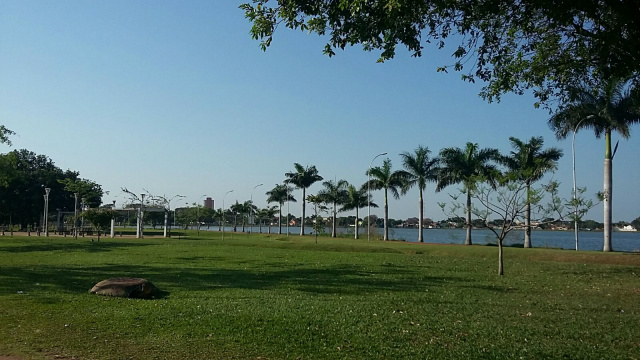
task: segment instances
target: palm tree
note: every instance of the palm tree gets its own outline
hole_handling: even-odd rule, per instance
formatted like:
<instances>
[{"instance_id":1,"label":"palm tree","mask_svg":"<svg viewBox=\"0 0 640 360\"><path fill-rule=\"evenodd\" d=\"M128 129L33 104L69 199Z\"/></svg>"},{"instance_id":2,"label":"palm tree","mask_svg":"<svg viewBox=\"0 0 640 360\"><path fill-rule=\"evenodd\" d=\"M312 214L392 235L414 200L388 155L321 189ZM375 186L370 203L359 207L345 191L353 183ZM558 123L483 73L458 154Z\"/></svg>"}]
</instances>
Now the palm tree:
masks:
<instances>
[{"instance_id":1,"label":"palm tree","mask_svg":"<svg viewBox=\"0 0 640 360\"><path fill-rule=\"evenodd\" d=\"M266 192L267 197L268 195L267 202L270 203L274 203L274 202L279 204L279 208L278 223L279 227L278 234L282 234L282 224L281 219L282 207L286 201L296 202L296 200L291 193L291 189L288 185L284 184L276 184L272 190Z\"/></svg>"},{"instance_id":2,"label":"palm tree","mask_svg":"<svg viewBox=\"0 0 640 360\"><path fill-rule=\"evenodd\" d=\"M558 139L564 139L571 133L580 129L592 129L597 139L605 135L604 180L603 192L604 196L604 237L603 252L612 251L611 237L612 227L612 161L615 153L611 147L611 135L614 130L626 139L630 137L629 126L640 122L640 88L631 89L623 79L611 79L602 82L600 86L591 88L587 86L580 86L570 90L571 102L552 116L548 122L550 126L555 132Z\"/></svg>"},{"instance_id":3,"label":"palm tree","mask_svg":"<svg viewBox=\"0 0 640 360\"><path fill-rule=\"evenodd\" d=\"M404 182L402 172L399 171L391 172L391 160L388 158L384 160L382 167L374 167L367 171L367 173L371 178L368 183L371 189L376 190L384 189L384 196L385 200L384 205L384 241L389 240L388 231L388 191L392 194L395 199L399 199L400 195L399 190L404 186Z\"/></svg>"},{"instance_id":4,"label":"palm tree","mask_svg":"<svg viewBox=\"0 0 640 360\"><path fill-rule=\"evenodd\" d=\"M346 180L342 179L336 182L331 180L323 182L324 189L320 190L317 194L323 203L333 205L332 216L332 228L331 237L336 238L336 221L338 209L338 205L342 205L346 200L347 196L347 188L349 184Z\"/></svg>"},{"instance_id":5,"label":"palm tree","mask_svg":"<svg viewBox=\"0 0 640 360\"><path fill-rule=\"evenodd\" d=\"M531 248L531 205L529 200L531 195L531 185L542 178L546 172L553 171L557 169L557 161L562 157L563 153L561 149L557 148L553 148L542 150L544 142L542 137L533 137L526 143L514 137L509 137L513 150L508 157L507 155L500 160L514 175L517 180L525 182L527 198L525 212L525 233L524 248Z\"/></svg>"},{"instance_id":6,"label":"palm tree","mask_svg":"<svg viewBox=\"0 0 640 360\"><path fill-rule=\"evenodd\" d=\"M356 211L355 222L355 239L359 239L359 209L367 206L370 199L367 194L366 182L360 189L356 189L353 185L348 185L347 190L347 196L345 201L339 211L349 211L354 210ZM374 207L378 207L376 203L371 202L370 206Z\"/></svg>"},{"instance_id":7,"label":"palm tree","mask_svg":"<svg viewBox=\"0 0 640 360\"><path fill-rule=\"evenodd\" d=\"M237 228L237 215L243 213L243 204L238 203L237 199L235 203L236 204L232 204L229 209L233 213L234 217L234 221L233 230L235 232Z\"/></svg>"},{"instance_id":8,"label":"palm tree","mask_svg":"<svg viewBox=\"0 0 640 360\"><path fill-rule=\"evenodd\" d=\"M262 211L263 219L267 219L269 222L269 228L268 233L271 234L271 226L272 220L276 213L276 206L272 206L262 209Z\"/></svg>"},{"instance_id":9,"label":"palm tree","mask_svg":"<svg viewBox=\"0 0 640 360\"><path fill-rule=\"evenodd\" d=\"M417 186L419 190L419 224L418 241L423 243L423 221L424 217L423 210L423 192L426 188L428 182L437 182L439 168L438 170L439 158L430 158L429 155L431 152L428 147L418 146L413 154L406 152L400 154L405 171L402 173L405 183L402 189L402 195L406 194L411 187Z\"/></svg>"},{"instance_id":10,"label":"palm tree","mask_svg":"<svg viewBox=\"0 0 640 360\"><path fill-rule=\"evenodd\" d=\"M214 211L214 218L218 218L219 219L218 224L218 231L221 231L224 215L222 208L218 208L218 209Z\"/></svg>"},{"instance_id":11,"label":"palm tree","mask_svg":"<svg viewBox=\"0 0 640 360\"><path fill-rule=\"evenodd\" d=\"M245 224L246 224L245 220L249 220L248 219L251 213L257 209L257 207L253 204L251 200L248 200L243 203L241 207L242 221L242 232L245 232Z\"/></svg>"},{"instance_id":12,"label":"palm tree","mask_svg":"<svg viewBox=\"0 0 640 360\"><path fill-rule=\"evenodd\" d=\"M300 235L303 236L304 234L305 209L306 189L316 182L324 180L322 176L318 175L318 171L315 166L305 167L298 163L294 163L295 171L291 172L285 173L286 178L285 183L294 185L297 189L302 189L302 204L301 229Z\"/></svg>"},{"instance_id":13,"label":"palm tree","mask_svg":"<svg viewBox=\"0 0 640 360\"><path fill-rule=\"evenodd\" d=\"M466 207L466 225L467 229L465 245L472 245L471 232L471 195L478 182L487 181L495 188L495 175L498 171L494 164L489 164L489 161L496 161L500 159L500 155L497 149L487 148L479 150L477 144L467 142L465 149L455 148L445 148L440 151L441 164L436 191L440 191L450 185L462 183L467 196Z\"/></svg>"}]
</instances>

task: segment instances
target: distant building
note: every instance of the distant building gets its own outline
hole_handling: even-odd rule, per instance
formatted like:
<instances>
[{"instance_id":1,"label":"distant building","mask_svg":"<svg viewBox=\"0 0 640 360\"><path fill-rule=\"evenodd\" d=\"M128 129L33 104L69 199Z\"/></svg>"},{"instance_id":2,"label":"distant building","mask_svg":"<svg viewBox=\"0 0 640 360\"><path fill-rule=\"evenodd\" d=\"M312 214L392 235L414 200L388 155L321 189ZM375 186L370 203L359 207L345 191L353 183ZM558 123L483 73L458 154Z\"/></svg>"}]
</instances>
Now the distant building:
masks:
<instances>
[{"instance_id":1,"label":"distant building","mask_svg":"<svg viewBox=\"0 0 640 360\"><path fill-rule=\"evenodd\" d=\"M205 208L214 209L214 201L211 197L207 197L204 201L204 206Z\"/></svg>"}]
</instances>

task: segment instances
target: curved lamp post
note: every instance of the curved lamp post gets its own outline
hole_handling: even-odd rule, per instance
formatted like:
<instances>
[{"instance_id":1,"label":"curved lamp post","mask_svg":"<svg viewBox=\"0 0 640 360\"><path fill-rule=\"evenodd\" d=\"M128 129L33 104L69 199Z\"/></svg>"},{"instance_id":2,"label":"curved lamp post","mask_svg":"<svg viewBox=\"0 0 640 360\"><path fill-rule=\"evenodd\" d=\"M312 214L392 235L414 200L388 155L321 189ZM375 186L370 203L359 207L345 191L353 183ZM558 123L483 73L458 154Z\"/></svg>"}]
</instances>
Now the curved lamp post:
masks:
<instances>
[{"instance_id":1,"label":"curved lamp post","mask_svg":"<svg viewBox=\"0 0 640 360\"><path fill-rule=\"evenodd\" d=\"M368 210L367 231L367 240L370 241L370 219L371 221L370 215L371 217L370 210L370 172L373 161L377 158L381 156L387 155L387 152L376 155L371 161L368 170L367 174L368 178L367 184Z\"/></svg>"},{"instance_id":2,"label":"curved lamp post","mask_svg":"<svg viewBox=\"0 0 640 360\"><path fill-rule=\"evenodd\" d=\"M575 250L578 251L578 211L577 192L576 181L575 158L575 138L578 128L582 122L593 117L593 115L590 115L585 118L579 121L574 128L572 140L572 163L573 185L573 195L575 216L574 221L575 245Z\"/></svg>"},{"instance_id":3,"label":"curved lamp post","mask_svg":"<svg viewBox=\"0 0 640 360\"><path fill-rule=\"evenodd\" d=\"M49 188L45 188L44 203L44 212L43 223L45 235L45 237L49 237L48 224L48 214L49 194L51 189Z\"/></svg>"},{"instance_id":4,"label":"curved lamp post","mask_svg":"<svg viewBox=\"0 0 640 360\"><path fill-rule=\"evenodd\" d=\"M253 233L253 203L252 199L253 193L257 187L264 185L262 183L257 185L253 188L253 189L251 193L250 200L250 219L251 233Z\"/></svg>"},{"instance_id":5,"label":"curved lamp post","mask_svg":"<svg viewBox=\"0 0 640 360\"><path fill-rule=\"evenodd\" d=\"M229 190L231 191L226 192L224 196L223 195L222 213L223 222L222 227L222 241L224 241L224 236L226 221L226 217L224 212L225 208L225 201L226 195L232 192L233 192L233 190Z\"/></svg>"},{"instance_id":6,"label":"curved lamp post","mask_svg":"<svg viewBox=\"0 0 640 360\"><path fill-rule=\"evenodd\" d=\"M197 203L196 204L197 216L196 214L197 232L197 236L199 236L200 221L199 216L199 211L200 203L202 199L203 198L208 195L204 194L206 195L203 195L199 198Z\"/></svg>"}]
</instances>

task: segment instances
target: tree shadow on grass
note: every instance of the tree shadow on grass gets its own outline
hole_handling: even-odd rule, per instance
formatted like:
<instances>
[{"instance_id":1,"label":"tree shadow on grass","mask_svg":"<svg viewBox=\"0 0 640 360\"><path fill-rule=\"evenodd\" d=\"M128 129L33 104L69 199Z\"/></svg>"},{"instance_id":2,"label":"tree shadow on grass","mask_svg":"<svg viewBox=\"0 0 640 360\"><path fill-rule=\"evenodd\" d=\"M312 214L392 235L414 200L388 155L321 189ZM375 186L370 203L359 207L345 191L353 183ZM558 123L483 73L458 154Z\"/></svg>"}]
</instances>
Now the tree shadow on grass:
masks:
<instances>
[{"instance_id":1,"label":"tree shadow on grass","mask_svg":"<svg viewBox=\"0 0 640 360\"><path fill-rule=\"evenodd\" d=\"M266 268L240 269L227 269L138 265L109 264L95 267L47 266L26 268L22 267L4 267L0 269L0 293L5 294L20 291L59 291L77 293L87 293L89 289L99 281L114 277L139 277L147 279L152 282L160 289L167 292L182 291L216 291L225 289L270 290L284 289L315 294L360 295L382 292L412 293L423 292L425 288L442 287L461 287L484 291L501 292L506 291L498 286L488 286L471 282L466 278L458 277L428 276L418 270L411 270L404 267L394 268L389 266L375 270L365 270L360 266L349 264L343 264L320 267L311 267L298 266L281 269Z\"/></svg>"},{"instance_id":2,"label":"tree shadow on grass","mask_svg":"<svg viewBox=\"0 0 640 360\"><path fill-rule=\"evenodd\" d=\"M0 247L0 252L13 253L46 252L62 251L63 252L73 251L100 252L107 252L127 248L140 247L152 245L158 245L156 244L142 242L136 243L126 242L128 243L116 242L100 241L100 242L88 240L78 240L70 239L70 242L66 243L62 243L58 242L49 244L41 242L31 244L27 243L15 246Z\"/></svg>"}]
</instances>

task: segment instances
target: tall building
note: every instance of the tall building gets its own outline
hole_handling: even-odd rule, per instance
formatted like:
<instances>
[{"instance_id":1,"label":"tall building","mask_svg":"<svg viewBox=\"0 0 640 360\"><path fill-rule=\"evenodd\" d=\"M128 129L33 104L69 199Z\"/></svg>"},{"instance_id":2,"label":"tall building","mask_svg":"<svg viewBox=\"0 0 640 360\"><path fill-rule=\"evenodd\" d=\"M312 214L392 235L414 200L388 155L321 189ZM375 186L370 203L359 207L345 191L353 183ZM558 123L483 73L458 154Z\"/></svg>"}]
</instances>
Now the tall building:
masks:
<instances>
[{"instance_id":1,"label":"tall building","mask_svg":"<svg viewBox=\"0 0 640 360\"><path fill-rule=\"evenodd\" d=\"M204 206L205 208L214 209L214 201L211 197L207 197L204 201Z\"/></svg>"}]
</instances>

